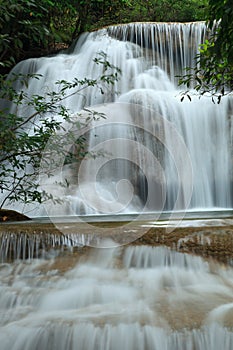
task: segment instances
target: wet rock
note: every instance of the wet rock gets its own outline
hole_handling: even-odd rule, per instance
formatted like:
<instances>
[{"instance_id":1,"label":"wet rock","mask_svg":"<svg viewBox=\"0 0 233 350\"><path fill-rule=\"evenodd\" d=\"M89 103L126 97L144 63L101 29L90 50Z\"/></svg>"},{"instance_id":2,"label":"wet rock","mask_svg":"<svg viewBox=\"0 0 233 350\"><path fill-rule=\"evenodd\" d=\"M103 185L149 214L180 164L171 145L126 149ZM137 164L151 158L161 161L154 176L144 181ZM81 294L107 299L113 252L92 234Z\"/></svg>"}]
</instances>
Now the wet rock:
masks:
<instances>
[{"instance_id":1,"label":"wet rock","mask_svg":"<svg viewBox=\"0 0 233 350\"><path fill-rule=\"evenodd\" d=\"M31 220L30 218L25 215L13 210L1 209L0 210L0 222L15 221L24 221Z\"/></svg>"}]
</instances>

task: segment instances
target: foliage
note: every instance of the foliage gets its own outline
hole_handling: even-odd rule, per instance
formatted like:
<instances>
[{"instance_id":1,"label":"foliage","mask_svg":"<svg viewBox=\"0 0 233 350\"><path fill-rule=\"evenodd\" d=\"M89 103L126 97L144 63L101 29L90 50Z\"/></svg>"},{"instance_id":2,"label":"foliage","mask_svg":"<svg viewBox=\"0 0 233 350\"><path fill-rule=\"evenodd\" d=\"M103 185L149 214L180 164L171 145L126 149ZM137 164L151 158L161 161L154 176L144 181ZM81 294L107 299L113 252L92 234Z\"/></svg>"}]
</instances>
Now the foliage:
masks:
<instances>
[{"instance_id":1,"label":"foliage","mask_svg":"<svg viewBox=\"0 0 233 350\"><path fill-rule=\"evenodd\" d=\"M205 11L207 6L208 0L188 0L185 2L181 0L146 0L148 1L140 0L116 1L114 2L101 0L99 1L81 1L85 3L89 3L89 17L85 13L86 23L85 30L96 29L102 26L119 23L125 23L138 21L143 22L153 21L160 22L158 21L170 22L168 21L184 22L202 20L206 19L206 13ZM78 8L78 13L81 13ZM98 7L97 11L96 5Z\"/></svg>"},{"instance_id":2,"label":"foliage","mask_svg":"<svg viewBox=\"0 0 233 350\"><path fill-rule=\"evenodd\" d=\"M73 0L68 0L64 1L58 0L43 0L44 5L47 9L48 14L47 15L47 26L49 29L51 37L52 35L53 45L57 42L61 42L70 44L73 38L73 34L75 29L77 18L78 17L77 10L75 5L77 1Z\"/></svg>"},{"instance_id":3,"label":"foliage","mask_svg":"<svg viewBox=\"0 0 233 350\"><path fill-rule=\"evenodd\" d=\"M216 101L215 97L217 97L217 103L220 103L222 96L231 93L233 89L233 0L209 0L209 27L211 31L210 37L201 45L199 53L196 58L197 65L193 74L188 67L188 73L181 79L180 84L185 83L188 87L193 84L196 91L200 91L201 94L210 93L214 102Z\"/></svg>"},{"instance_id":4,"label":"foliage","mask_svg":"<svg viewBox=\"0 0 233 350\"><path fill-rule=\"evenodd\" d=\"M76 11L72 4L72 0L64 2L57 0L43 0L39 1L33 0L4 0L0 2L0 46L0 73L7 71L7 69L4 70L3 67L11 67L20 60L30 57L48 54L54 49L55 42L71 42L73 29L74 30L76 18Z\"/></svg>"},{"instance_id":5,"label":"foliage","mask_svg":"<svg viewBox=\"0 0 233 350\"><path fill-rule=\"evenodd\" d=\"M81 123L80 118L72 118L69 111L62 102L73 95L81 95L82 92L89 87L98 87L103 94L110 83L111 85L118 79L119 69L112 65L108 62L104 53L100 53L100 56L94 59L95 63L103 66L102 75L97 79L82 79L74 78L72 82L63 81L57 81L58 91L53 91L44 95L30 95L26 88L29 79L40 79L39 75L12 75L11 80L1 80L2 88L0 92L1 105L0 110L0 190L4 193L5 197L0 204L0 209L6 202L21 201L27 203L34 201L41 202L42 198L46 198L46 193L40 190L37 179L40 168L40 163L42 154L49 139L52 135L59 138L55 151L59 154L63 154L66 159L66 163L76 162L86 154L86 141L83 137L76 139L72 131L65 132L65 126L70 130L76 129L90 120L104 116L88 109L89 117ZM16 111L13 113L7 108L9 100L14 106ZM14 88L15 81L22 84L22 89L19 91ZM25 116L21 111L26 109L31 111L29 115ZM67 146L71 144L75 145L72 149L67 151ZM64 132L64 137L61 138L60 131Z\"/></svg>"},{"instance_id":6,"label":"foliage","mask_svg":"<svg viewBox=\"0 0 233 350\"><path fill-rule=\"evenodd\" d=\"M50 34L48 28L43 24L43 20L47 13L47 9L36 0L5 0L0 3L0 59L1 65L10 66L22 57L28 48L39 45L45 41Z\"/></svg>"},{"instance_id":7,"label":"foliage","mask_svg":"<svg viewBox=\"0 0 233 350\"><path fill-rule=\"evenodd\" d=\"M12 67L16 62L29 57L45 55L62 46L57 43L70 44L81 32L97 29L103 26L119 23L123 23L137 21L188 21L203 20L205 17L205 9L207 4L207 0L188 0L184 2L181 0L115 0L114 2L110 0L43 0L39 1L33 0L2 0L0 3L0 73L8 71L2 67Z\"/></svg>"},{"instance_id":8,"label":"foliage","mask_svg":"<svg viewBox=\"0 0 233 350\"><path fill-rule=\"evenodd\" d=\"M123 23L127 22L138 21L145 22L145 21L168 22L172 21L179 22L184 22L202 20L206 18L205 10L207 5L207 0L189 0L185 1L179 0L146 0L148 1L140 0L131 0L128 10L122 9L120 15L120 19Z\"/></svg>"},{"instance_id":9,"label":"foliage","mask_svg":"<svg viewBox=\"0 0 233 350\"><path fill-rule=\"evenodd\" d=\"M119 14L120 10L127 11L130 5L130 0L117 0L113 1L109 0L80 0L76 2L75 6L77 10L77 18L76 27L72 37L75 37L82 32L91 30L114 23L118 22L119 18Z\"/></svg>"}]
</instances>

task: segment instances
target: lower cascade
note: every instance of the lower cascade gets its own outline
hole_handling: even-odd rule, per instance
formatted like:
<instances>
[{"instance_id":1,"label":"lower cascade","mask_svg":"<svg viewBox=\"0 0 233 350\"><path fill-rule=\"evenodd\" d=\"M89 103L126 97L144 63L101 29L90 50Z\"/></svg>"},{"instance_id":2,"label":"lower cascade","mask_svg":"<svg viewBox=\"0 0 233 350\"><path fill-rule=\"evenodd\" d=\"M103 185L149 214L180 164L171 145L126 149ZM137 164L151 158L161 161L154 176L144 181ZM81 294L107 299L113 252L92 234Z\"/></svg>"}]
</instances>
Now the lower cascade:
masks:
<instances>
[{"instance_id":1,"label":"lower cascade","mask_svg":"<svg viewBox=\"0 0 233 350\"><path fill-rule=\"evenodd\" d=\"M52 350L113 350L121 348L127 350L187 350L229 350L233 348L233 271L231 267L226 268L213 262L208 262L201 258L176 252L164 247L135 246L110 249L99 249L92 251L90 256L79 254L74 261L71 255L50 256L44 259L18 260L9 264L5 262L0 265L0 325L1 350L37 350L41 349Z\"/></svg>"},{"instance_id":2,"label":"lower cascade","mask_svg":"<svg viewBox=\"0 0 233 350\"><path fill-rule=\"evenodd\" d=\"M195 23L139 23L114 26L84 35L78 40L72 52L51 57L27 60L20 63L14 68L14 73L34 73L43 75L40 81L31 79L28 84L28 90L31 95L56 90L56 80L72 81L73 77L94 79L102 74L102 68L93 61L100 51L106 53L108 61L121 69L121 75L114 86L104 87L104 91L97 87L89 88L80 96L75 95L64 101L73 115L89 105L106 115L106 119L93 122L89 127L85 135L88 141L88 152L102 152L102 156L91 159L85 159L77 169L63 169L64 174L68 174L71 185L68 191L58 187L55 192L63 201L63 206L49 206L49 215L83 215L128 213L170 211L231 209L233 205L232 186L232 116L233 104L231 96L223 98L220 104L214 104L208 96L200 97L191 95L191 103L187 97L181 102L181 92L184 87L178 88L178 75L182 74L185 67L192 67L200 44L207 34L205 24L201 22ZM43 185L52 187L50 180L43 180ZM26 113L23 105L17 107L22 113ZM41 215L40 211L33 215ZM10 110L14 112L14 105Z\"/></svg>"}]
</instances>

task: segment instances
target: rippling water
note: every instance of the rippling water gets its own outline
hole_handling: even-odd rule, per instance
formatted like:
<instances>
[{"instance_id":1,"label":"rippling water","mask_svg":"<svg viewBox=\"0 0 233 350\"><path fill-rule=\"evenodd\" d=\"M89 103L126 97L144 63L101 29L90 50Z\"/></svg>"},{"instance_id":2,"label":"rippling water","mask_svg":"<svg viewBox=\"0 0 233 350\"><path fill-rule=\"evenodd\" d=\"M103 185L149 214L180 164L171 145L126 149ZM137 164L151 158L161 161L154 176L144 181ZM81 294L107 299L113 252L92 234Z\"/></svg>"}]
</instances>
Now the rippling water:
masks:
<instances>
[{"instance_id":1,"label":"rippling water","mask_svg":"<svg viewBox=\"0 0 233 350\"><path fill-rule=\"evenodd\" d=\"M1 326L0 333L1 350L35 350L39 349L54 350L116 350L120 349L131 350L175 350L220 350L218 349L231 350L233 346L233 269L206 261L199 257L172 251L164 247L131 246L114 249L93 249L87 254L63 252L60 256L21 261L17 260L10 264L4 263L0 265L0 322Z\"/></svg>"}]
</instances>

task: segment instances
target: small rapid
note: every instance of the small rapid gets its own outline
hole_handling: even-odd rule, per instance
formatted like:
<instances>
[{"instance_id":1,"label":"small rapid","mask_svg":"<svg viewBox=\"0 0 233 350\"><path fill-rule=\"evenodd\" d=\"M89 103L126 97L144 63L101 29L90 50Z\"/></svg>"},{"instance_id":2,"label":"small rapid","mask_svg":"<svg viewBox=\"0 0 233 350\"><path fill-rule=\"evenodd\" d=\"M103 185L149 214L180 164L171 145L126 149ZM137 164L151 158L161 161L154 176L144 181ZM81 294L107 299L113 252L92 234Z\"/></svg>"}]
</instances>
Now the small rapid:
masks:
<instances>
[{"instance_id":1,"label":"small rapid","mask_svg":"<svg viewBox=\"0 0 233 350\"><path fill-rule=\"evenodd\" d=\"M233 345L233 269L187 254L177 252L164 247L130 246L118 248L93 249L90 254L79 255L74 265L73 257L56 256L45 259L17 260L10 264L4 262L0 266L0 315L0 337L2 350L38 350L42 348L46 350L115 350L121 348L127 350L165 350L197 350L231 350Z\"/></svg>"}]
</instances>

